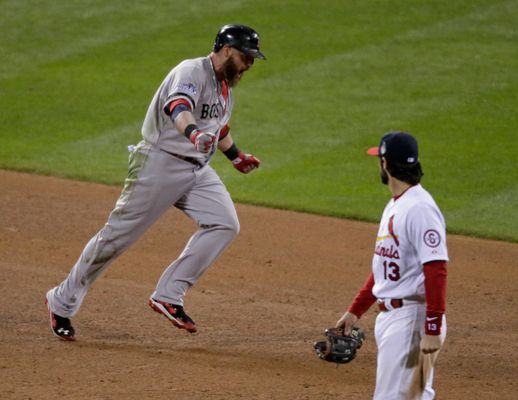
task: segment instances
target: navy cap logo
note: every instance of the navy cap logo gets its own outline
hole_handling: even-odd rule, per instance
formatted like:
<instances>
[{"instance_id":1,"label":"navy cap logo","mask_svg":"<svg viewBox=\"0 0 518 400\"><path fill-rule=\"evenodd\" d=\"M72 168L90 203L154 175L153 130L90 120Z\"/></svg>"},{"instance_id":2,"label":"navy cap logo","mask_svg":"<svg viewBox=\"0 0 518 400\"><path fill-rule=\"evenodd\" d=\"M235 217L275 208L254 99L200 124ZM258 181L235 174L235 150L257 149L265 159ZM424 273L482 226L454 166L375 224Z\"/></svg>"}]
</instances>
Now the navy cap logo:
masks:
<instances>
[{"instance_id":1,"label":"navy cap logo","mask_svg":"<svg viewBox=\"0 0 518 400\"><path fill-rule=\"evenodd\" d=\"M380 146L380 155L385 155L386 151L386 143L387 142L383 141Z\"/></svg>"}]
</instances>

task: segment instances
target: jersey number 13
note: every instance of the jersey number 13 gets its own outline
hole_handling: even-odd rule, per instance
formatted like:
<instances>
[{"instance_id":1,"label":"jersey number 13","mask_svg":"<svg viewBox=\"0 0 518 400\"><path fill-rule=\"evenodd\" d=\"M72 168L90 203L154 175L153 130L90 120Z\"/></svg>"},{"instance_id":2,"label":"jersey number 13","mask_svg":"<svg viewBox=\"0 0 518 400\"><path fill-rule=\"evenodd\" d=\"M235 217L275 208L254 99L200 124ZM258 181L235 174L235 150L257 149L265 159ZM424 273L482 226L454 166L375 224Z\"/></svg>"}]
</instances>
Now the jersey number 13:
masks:
<instances>
[{"instance_id":1,"label":"jersey number 13","mask_svg":"<svg viewBox=\"0 0 518 400\"><path fill-rule=\"evenodd\" d=\"M387 260L385 260L384 262L383 260L384 278L385 280L389 279L393 281L397 281L401 278L399 265L394 262L387 262Z\"/></svg>"}]
</instances>

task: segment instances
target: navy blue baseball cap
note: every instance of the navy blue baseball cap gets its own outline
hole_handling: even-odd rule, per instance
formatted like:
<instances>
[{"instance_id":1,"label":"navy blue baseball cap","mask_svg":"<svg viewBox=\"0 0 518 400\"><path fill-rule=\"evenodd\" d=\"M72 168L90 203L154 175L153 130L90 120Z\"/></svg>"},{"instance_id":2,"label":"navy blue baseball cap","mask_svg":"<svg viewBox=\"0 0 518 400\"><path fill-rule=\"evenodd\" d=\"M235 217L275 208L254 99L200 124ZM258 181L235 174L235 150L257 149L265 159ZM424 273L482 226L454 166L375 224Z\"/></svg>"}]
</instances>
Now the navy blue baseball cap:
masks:
<instances>
[{"instance_id":1,"label":"navy blue baseball cap","mask_svg":"<svg viewBox=\"0 0 518 400\"><path fill-rule=\"evenodd\" d=\"M370 148L368 149L367 153L372 156L384 157L388 161L392 163L397 163L407 165L412 165L418 163L418 145L416 139L411 135L405 132L396 131L398 132L389 132L384 135L381 140L379 146Z\"/></svg>"}]
</instances>

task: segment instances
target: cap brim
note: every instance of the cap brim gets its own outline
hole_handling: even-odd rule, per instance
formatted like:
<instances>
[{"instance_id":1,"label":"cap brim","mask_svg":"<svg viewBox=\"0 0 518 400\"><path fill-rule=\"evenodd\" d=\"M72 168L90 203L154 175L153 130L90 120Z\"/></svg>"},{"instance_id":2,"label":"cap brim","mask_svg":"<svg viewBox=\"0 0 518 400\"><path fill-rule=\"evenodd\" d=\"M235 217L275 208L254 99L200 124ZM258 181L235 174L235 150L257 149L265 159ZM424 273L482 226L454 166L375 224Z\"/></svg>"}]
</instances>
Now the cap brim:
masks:
<instances>
[{"instance_id":1,"label":"cap brim","mask_svg":"<svg viewBox=\"0 0 518 400\"><path fill-rule=\"evenodd\" d=\"M260 58L258 59L266 60L266 58L262 52L256 49L241 49L241 51L255 58Z\"/></svg>"},{"instance_id":2,"label":"cap brim","mask_svg":"<svg viewBox=\"0 0 518 400\"><path fill-rule=\"evenodd\" d=\"M367 150L367 154L371 156L379 156L379 148L378 146L376 147L372 147Z\"/></svg>"},{"instance_id":3,"label":"cap brim","mask_svg":"<svg viewBox=\"0 0 518 400\"><path fill-rule=\"evenodd\" d=\"M253 57L258 58L264 60L266 60L266 58L262 52L258 51L257 50L257 54Z\"/></svg>"}]
</instances>

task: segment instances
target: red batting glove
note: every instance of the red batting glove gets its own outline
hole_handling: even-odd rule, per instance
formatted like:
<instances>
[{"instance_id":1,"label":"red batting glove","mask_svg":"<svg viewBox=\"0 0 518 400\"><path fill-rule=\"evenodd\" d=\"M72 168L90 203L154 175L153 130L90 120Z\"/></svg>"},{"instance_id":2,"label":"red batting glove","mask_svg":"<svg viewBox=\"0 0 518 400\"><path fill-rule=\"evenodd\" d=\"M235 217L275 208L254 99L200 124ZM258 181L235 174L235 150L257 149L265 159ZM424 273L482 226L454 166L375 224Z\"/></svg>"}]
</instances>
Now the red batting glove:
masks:
<instances>
[{"instance_id":1,"label":"red batting glove","mask_svg":"<svg viewBox=\"0 0 518 400\"><path fill-rule=\"evenodd\" d=\"M243 173L248 173L254 169L259 167L260 163L261 163L259 159L250 154L246 154L240 151L238 157L231 161L234 167L238 170Z\"/></svg>"},{"instance_id":2,"label":"red batting glove","mask_svg":"<svg viewBox=\"0 0 518 400\"><path fill-rule=\"evenodd\" d=\"M210 132L205 132L198 130L194 130L191 134L189 138L192 143L193 143L196 150L202 153L209 153L216 140L216 136Z\"/></svg>"}]
</instances>

